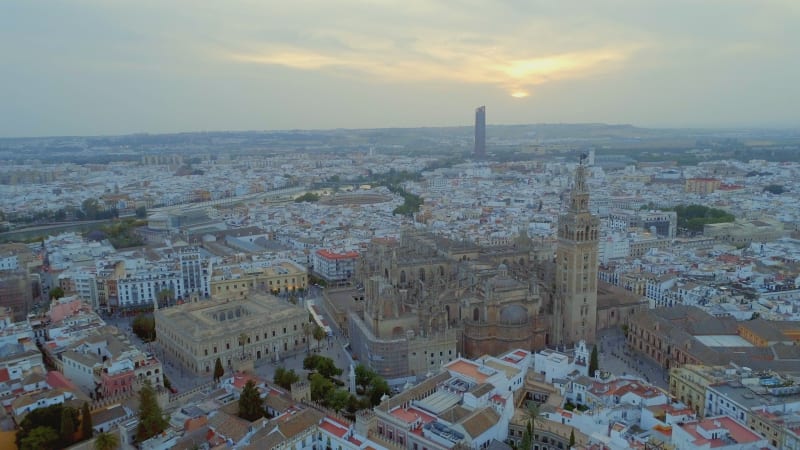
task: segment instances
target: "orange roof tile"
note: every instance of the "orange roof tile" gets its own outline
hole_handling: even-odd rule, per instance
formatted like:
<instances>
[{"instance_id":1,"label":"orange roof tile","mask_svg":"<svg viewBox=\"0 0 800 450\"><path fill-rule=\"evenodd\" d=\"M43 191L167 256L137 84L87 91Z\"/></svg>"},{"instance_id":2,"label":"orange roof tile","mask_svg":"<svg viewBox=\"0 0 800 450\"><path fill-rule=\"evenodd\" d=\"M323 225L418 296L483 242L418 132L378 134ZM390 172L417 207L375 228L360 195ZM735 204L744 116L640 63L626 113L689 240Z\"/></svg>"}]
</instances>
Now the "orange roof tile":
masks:
<instances>
[{"instance_id":1,"label":"orange roof tile","mask_svg":"<svg viewBox=\"0 0 800 450\"><path fill-rule=\"evenodd\" d=\"M449 363L446 367L450 370L463 375L481 383L485 382L488 377L487 375L482 373L478 370L480 366L474 362L461 359Z\"/></svg>"}]
</instances>

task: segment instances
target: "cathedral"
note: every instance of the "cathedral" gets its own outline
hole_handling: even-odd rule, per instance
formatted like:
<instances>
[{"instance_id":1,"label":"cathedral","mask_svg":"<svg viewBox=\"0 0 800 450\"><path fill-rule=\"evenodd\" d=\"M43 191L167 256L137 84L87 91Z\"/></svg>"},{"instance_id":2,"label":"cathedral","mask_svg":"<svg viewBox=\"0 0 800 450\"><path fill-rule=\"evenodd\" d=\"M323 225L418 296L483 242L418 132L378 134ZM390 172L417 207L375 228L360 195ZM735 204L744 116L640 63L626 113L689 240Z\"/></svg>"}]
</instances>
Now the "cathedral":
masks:
<instances>
[{"instance_id":1,"label":"cathedral","mask_svg":"<svg viewBox=\"0 0 800 450\"><path fill-rule=\"evenodd\" d=\"M387 379L420 377L436 370L459 355L474 358L485 354L496 355L515 348L536 350L549 346L571 346L582 340L593 344L597 326L597 284L599 219L589 212L588 171L582 160L577 168L567 210L559 218L557 240L535 243L523 232L507 247L480 247L470 243L448 240L426 232L406 230L399 240L376 239L364 253L357 268L356 278L364 288L363 307L348 312L347 326L353 353Z\"/></svg>"}]
</instances>

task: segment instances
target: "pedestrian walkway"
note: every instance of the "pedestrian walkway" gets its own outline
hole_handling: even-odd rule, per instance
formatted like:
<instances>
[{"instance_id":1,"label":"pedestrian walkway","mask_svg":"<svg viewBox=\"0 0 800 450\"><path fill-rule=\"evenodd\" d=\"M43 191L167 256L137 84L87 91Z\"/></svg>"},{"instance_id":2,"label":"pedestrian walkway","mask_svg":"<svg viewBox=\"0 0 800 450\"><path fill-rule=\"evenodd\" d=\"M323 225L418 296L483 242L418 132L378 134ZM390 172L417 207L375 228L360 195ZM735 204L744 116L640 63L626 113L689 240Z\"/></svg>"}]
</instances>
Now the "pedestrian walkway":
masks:
<instances>
[{"instance_id":1,"label":"pedestrian walkway","mask_svg":"<svg viewBox=\"0 0 800 450\"><path fill-rule=\"evenodd\" d=\"M654 385L664 389L668 389L667 372L654 362L633 351L629 348L621 328L602 330L598 335L599 357L599 363L601 370L610 372L618 376L627 375L637 376Z\"/></svg>"}]
</instances>

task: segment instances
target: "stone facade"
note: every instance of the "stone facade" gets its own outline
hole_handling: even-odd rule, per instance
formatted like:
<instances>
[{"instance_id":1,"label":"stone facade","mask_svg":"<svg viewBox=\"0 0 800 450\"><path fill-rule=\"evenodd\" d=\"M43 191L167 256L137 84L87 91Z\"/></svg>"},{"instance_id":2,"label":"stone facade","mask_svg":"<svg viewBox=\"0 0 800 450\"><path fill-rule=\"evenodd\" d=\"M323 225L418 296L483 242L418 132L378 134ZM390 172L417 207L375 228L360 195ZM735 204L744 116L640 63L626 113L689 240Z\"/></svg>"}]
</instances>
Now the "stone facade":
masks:
<instances>
[{"instance_id":1,"label":"stone facade","mask_svg":"<svg viewBox=\"0 0 800 450\"><path fill-rule=\"evenodd\" d=\"M357 276L364 287L363 311L351 311L347 323L354 351L359 358L371 358L370 365L379 372L391 373L390 378L423 375L456 358L460 351L470 358L486 354L498 354L513 348L531 348L545 346L547 322L540 314L543 307L534 266L531 261L530 241L521 236L511 247L484 249L472 245L444 240L425 233L406 231L400 242L379 240L368 248L359 264Z\"/></svg>"},{"instance_id":2,"label":"stone facade","mask_svg":"<svg viewBox=\"0 0 800 450\"><path fill-rule=\"evenodd\" d=\"M303 268L294 263L286 261L270 267L258 268L247 271L238 268L222 267L215 269L210 282L211 295L216 299L240 299L246 297L250 291L265 293L290 293L307 289L308 281L307 271Z\"/></svg>"},{"instance_id":3,"label":"stone facade","mask_svg":"<svg viewBox=\"0 0 800 450\"><path fill-rule=\"evenodd\" d=\"M485 354L496 355L514 348L534 350L550 345L570 345L582 340L593 344L598 326L612 326L621 323L640 307L638 300L606 302L602 324L598 325L598 218L589 212L588 169L582 164L577 167L569 211L560 217L558 242L533 241L523 233L504 246L483 247L465 242L456 242L425 232L406 230L400 240L376 239L363 253L356 268L355 284L364 290L346 294L358 300L336 302L333 295L325 298L325 306L337 321L337 326L349 335L356 356L389 379L422 375L455 358L458 352L472 358ZM554 251L557 255L557 265L553 260Z\"/></svg>"},{"instance_id":4,"label":"stone facade","mask_svg":"<svg viewBox=\"0 0 800 450\"><path fill-rule=\"evenodd\" d=\"M559 218L558 243L556 254L556 301L554 305L553 337L552 342L561 345L568 345L583 340L590 343L595 341L597 322L597 286L599 218L591 214L589 207L589 191L587 181L587 167L581 163L576 169L574 185L571 192L568 211Z\"/></svg>"},{"instance_id":5,"label":"stone facade","mask_svg":"<svg viewBox=\"0 0 800 450\"><path fill-rule=\"evenodd\" d=\"M292 305L271 296L251 294L246 298L239 300L213 300L186 304L155 311L157 341L161 347L179 361L188 369L198 374L209 374L213 372L216 359L220 358L225 367L233 367L238 359L275 359L281 354L303 351L306 347L303 325L309 320L307 311L301 307Z\"/></svg>"}]
</instances>

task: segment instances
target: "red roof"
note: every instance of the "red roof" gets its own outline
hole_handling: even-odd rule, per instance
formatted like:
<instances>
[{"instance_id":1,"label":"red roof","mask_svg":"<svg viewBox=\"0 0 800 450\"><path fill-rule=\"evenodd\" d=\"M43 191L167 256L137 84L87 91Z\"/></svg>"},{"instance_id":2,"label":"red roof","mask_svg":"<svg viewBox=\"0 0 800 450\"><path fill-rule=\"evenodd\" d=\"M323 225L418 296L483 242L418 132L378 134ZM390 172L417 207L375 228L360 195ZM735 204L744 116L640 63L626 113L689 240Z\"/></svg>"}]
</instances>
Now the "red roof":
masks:
<instances>
[{"instance_id":1,"label":"red roof","mask_svg":"<svg viewBox=\"0 0 800 450\"><path fill-rule=\"evenodd\" d=\"M184 431L189 432L194 430L199 429L208 424L208 420L206 416L199 416L201 417L187 419L184 424Z\"/></svg>"},{"instance_id":2,"label":"red roof","mask_svg":"<svg viewBox=\"0 0 800 450\"><path fill-rule=\"evenodd\" d=\"M8 371L7 368L4 368L0 369L0 382L5 382L10 380L10 376Z\"/></svg>"},{"instance_id":3,"label":"red roof","mask_svg":"<svg viewBox=\"0 0 800 450\"><path fill-rule=\"evenodd\" d=\"M712 448L722 445L723 439L708 439L703 437L696 429L699 428L706 430L725 429L732 440L739 444L745 444L755 442L761 440L762 438L750 430L737 423L729 417L723 416L708 418L698 422L682 425L681 428L695 438L694 444L699 446L709 444Z\"/></svg>"},{"instance_id":4,"label":"red roof","mask_svg":"<svg viewBox=\"0 0 800 450\"><path fill-rule=\"evenodd\" d=\"M347 429L343 428L325 420L318 426L324 430L340 438L341 438L347 433Z\"/></svg>"},{"instance_id":5,"label":"red roof","mask_svg":"<svg viewBox=\"0 0 800 450\"><path fill-rule=\"evenodd\" d=\"M46 377L46 381L48 385L52 388L56 389L57 388L71 390L77 390L76 386L67 378L60 372L56 371L48 371Z\"/></svg>"},{"instance_id":6,"label":"red roof","mask_svg":"<svg viewBox=\"0 0 800 450\"><path fill-rule=\"evenodd\" d=\"M261 383L261 381L259 378L243 373L238 373L233 375L233 386L238 389L243 389L243 388L250 379L257 385Z\"/></svg>"},{"instance_id":7,"label":"red roof","mask_svg":"<svg viewBox=\"0 0 800 450\"><path fill-rule=\"evenodd\" d=\"M335 253L331 251L323 249L319 249L316 253L320 256L326 259L340 260L343 259L356 259L359 257L359 253L354 251L347 252L343 253Z\"/></svg>"}]
</instances>

